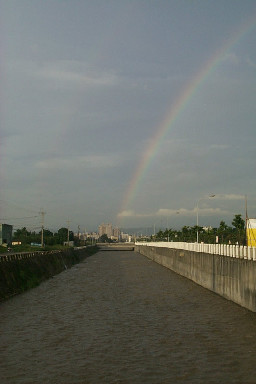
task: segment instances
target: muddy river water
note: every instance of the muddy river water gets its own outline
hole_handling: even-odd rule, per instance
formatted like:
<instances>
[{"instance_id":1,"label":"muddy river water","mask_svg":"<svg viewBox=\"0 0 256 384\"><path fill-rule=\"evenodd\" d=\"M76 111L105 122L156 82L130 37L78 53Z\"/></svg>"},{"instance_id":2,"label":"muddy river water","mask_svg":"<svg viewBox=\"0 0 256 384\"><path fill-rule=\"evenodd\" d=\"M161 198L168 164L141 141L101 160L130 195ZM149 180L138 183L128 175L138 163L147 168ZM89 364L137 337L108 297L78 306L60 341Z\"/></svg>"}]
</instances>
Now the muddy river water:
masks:
<instances>
[{"instance_id":1,"label":"muddy river water","mask_svg":"<svg viewBox=\"0 0 256 384\"><path fill-rule=\"evenodd\" d=\"M119 383L134 384L153 383L256 383L256 314L226 300L136 253L131 251L117 251L113 252L100 252L29 291L0 303L0 383L7 384L23 383L28 384L47 383L51 384L78 383L84 384Z\"/></svg>"}]
</instances>

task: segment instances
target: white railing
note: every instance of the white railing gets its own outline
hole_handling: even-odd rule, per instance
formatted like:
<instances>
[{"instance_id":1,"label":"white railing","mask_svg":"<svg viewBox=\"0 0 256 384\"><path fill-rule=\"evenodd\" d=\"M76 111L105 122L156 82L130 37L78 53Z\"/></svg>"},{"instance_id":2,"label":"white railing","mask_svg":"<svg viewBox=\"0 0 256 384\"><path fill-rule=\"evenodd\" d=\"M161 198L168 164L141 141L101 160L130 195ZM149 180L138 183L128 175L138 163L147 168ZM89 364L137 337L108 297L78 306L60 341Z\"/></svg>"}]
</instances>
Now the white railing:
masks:
<instances>
[{"instance_id":1,"label":"white railing","mask_svg":"<svg viewBox=\"0 0 256 384\"><path fill-rule=\"evenodd\" d=\"M136 242L135 245L139 245L155 247L162 247L169 248L186 250L196 252L221 255L236 258L246 259L256 261L256 247L246 246L233 245L221 244L212 244L198 243L176 242Z\"/></svg>"}]
</instances>

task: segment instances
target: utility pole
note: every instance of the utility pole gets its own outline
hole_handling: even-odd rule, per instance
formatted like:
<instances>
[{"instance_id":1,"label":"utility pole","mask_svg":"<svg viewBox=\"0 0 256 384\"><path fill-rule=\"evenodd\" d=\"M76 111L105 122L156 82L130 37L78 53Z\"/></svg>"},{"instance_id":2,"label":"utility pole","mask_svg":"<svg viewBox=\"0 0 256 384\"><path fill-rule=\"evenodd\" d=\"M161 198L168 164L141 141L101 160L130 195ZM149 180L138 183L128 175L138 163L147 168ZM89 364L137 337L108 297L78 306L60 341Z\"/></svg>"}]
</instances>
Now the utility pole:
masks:
<instances>
[{"instance_id":1,"label":"utility pole","mask_svg":"<svg viewBox=\"0 0 256 384\"><path fill-rule=\"evenodd\" d=\"M78 247L80 244L80 225L78 225L78 231L77 235L78 239Z\"/></svg>"},{"instance_id":2,"label":"utility pole","mask_svg":"<svg viewBox=\"0 0 256 384\"><path fill-rule=\"evenodd\" d=\"M41 229L41 247L45 246L44 245L44 217L46 213L47 212L42 211L44 210L42 208L39 213L39 215L40 213L42 217L41 224L42 222Z\"/></svg>"},{"instance_id":3,"label":"utility pole","mask_svg":"<svg viewBox=\"0 0 256 384\"><path fill-rule=\"evenodd\" d=\"M70 220L67 220L68 229L67 227L68 230L67 235L67 246L69 246L69 230Z\"/></svg>"},{"instance_id":4,"label":"utility pole","mask_svg":"<svg viewBox=\"0 0 256 384\"><path fill-rule=\"evenodd\" d=\"M247 225L248 219L247 204L247 195L245 195L245 243L246 247L248 245L247 232Z\"/></svg>"}]
</instances>

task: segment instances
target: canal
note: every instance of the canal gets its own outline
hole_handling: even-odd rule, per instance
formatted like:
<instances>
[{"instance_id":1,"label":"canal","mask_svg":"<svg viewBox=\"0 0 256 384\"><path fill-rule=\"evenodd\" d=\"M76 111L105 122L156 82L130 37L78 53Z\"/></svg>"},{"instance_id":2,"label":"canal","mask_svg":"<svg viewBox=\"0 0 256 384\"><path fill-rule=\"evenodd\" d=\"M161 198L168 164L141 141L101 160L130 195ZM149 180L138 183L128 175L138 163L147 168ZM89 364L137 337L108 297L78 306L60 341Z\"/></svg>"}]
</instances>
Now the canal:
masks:
<instances>
[{"instance_id":1,"label":"canal","mask_svg":"<svg viewBox=\"0 0 256 384\"><path fill-rule=\"evenodd\" d=\"M19 383L30 384L44 383L55 384L89 384L112 383L128 384L181 383L256 383L256 314L226 300L138 254L131 251L100 252L29 291L1 303L0 330L0 383L13 384Z\"/></svg>"}]
</instances>

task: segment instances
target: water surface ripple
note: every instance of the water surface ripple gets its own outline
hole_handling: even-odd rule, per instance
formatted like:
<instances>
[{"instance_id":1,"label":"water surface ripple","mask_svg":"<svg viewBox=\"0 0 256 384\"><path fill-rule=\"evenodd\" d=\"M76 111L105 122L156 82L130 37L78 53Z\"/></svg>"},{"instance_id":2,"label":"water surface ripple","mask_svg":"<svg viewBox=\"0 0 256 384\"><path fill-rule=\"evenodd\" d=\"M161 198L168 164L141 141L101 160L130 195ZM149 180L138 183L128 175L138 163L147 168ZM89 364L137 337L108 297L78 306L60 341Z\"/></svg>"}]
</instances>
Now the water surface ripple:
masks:
<instances>
[{"instance_id":1,"label":"water surface ripple","mask_svg":"<svg viewBox=\"0 0 256 384\"><path fill-rule=\"evenodd\" d=\"M1 315L0 320L1 335L0 340L0 382L9 384L23 383L27 384L48 383L52 384L79 383L84 384L117 383L123 384L166 383L256 383L256 314L226 300L136 253L135 252L100 252L68 270L43 283L38 287L0 304Z\"/></svg>"}]
</instances>

